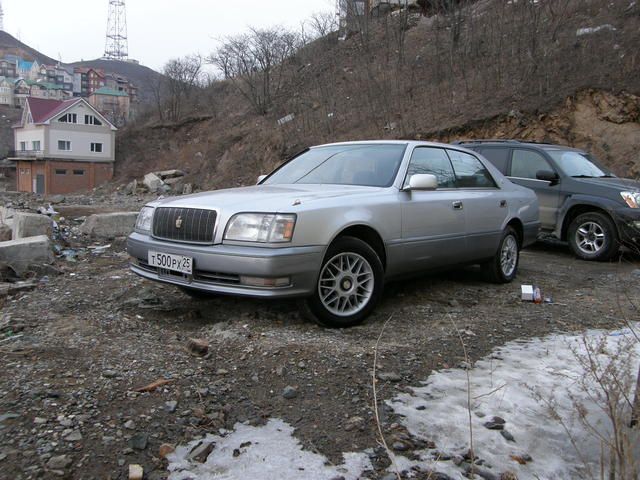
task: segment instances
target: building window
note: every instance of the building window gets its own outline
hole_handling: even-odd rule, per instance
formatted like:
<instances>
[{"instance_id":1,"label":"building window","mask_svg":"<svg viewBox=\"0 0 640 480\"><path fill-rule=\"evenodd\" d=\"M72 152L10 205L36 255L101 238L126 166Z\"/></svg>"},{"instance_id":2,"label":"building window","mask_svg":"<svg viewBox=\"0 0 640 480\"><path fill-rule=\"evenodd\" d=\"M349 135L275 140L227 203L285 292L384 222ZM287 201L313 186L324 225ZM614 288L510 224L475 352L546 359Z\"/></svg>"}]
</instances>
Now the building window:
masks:
<instances>
[{"instance_id":1,"label":"building window","mask_svg":"<svg viewBox=\"0 0 640 480\"><path fill-rule=\"evenodd\" d=\"M36 151L40 151L41 150L40 145L40 141L32 141L32 150Z\"/></svg>"},{"instance_id":2,"label":"building window","mask_svg":"<svg viewBox=\"0 0 640 480\"><path fill-rule=\"evenodd\" d=\"M68 113L59 118L58 122L65 123L77 123L77 114L75 113Z\"/></svg>"},{"instance_id":3,"label":"building window","mask_svg":"<svg viewBox=\"0 0 640 480\"><path fill-rule=\"evenodd\" d=\"M90 125L102 126L102 122L95 117L94 115L85 115L85 124Z\"/></svg>"},{"instance_id":4,"label":"building window","mask_svg":"<svg viewBox=\"0 0 640 480\"><path fill-rule=\"evenodd\" d=\"M71 151L71 142L66 140L59 140L58 143L58 150L63 151Z\"/></svg>"},{"instance_id":5,"label":"building window","mask_svg":"<svg viewBox=\"0 0 640 480\"><path fill-rule=\"evenodd\" d=\"M26 149L27 142L20 142L20 150L22 151L26 151L27 147Z\"/></svg>"},{"instance_id":6,"label":"building window","mask_svg":"<svg viewBox=\"0 0 640 480\"><path fill-rule=\"evenodd\" d=\"M67 171L64 169L55 169L55 174L58 175L66 175Z\"/></svg>"},{"instance_id":7,"label":"building window","mask_svg":"<svg viewBox=\"0 0 640 480\"><path fill-rule=\"evenodd\" d=\"M91 152L100 153L104 152L103 151L103 144L101 143L91 143Z\"/></svg>"},{"instance_id":8,"label":"building window","mask_svg":"<svg viewBox=\"0 0 640 480\"><path fill-rule=\"evenodd\" d=\"M74 169L73 172L74 175L80 175L78 176L84 175L85 171L81 169Z\"/></svg>"}]
</instances>

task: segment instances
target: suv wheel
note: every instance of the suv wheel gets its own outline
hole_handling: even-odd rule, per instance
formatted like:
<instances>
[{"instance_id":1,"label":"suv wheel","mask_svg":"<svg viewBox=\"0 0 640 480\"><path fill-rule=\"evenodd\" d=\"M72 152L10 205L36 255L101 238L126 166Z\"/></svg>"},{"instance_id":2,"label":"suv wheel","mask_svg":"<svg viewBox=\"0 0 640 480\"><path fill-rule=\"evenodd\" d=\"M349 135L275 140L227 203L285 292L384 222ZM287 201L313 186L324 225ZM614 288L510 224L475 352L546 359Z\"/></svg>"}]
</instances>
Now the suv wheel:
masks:
<instances>
[{"instance_id":1,"label":"suv wheel","mask_svg":"<svg viewBox=\"0 0 640 480\"><path fill-rule=\"evenodd\" d=\"M605 215L598 212L589 212L577 216L571 223L568 230L568 241L571 249L577 257L588 260L606 261L613 257L619 251L619 242L615 226L611 220Z\"/></svg>"},{"instance_id":2,"label":"suv wheel","mask_svg":"<svg viewBox=\"0 0 640 480\"><path fill-rule=\"evenodd\" d=\"M509 283L516 277L519 261L519 255L520 247L517 234L513 227L509 226L504 230L498 250L491 260L481 266L488 280L494 283Z\"/></svg>"},{"instance_id":3,"label":"suv wheel","mask_svg":"<svg viewBox=\"0 0 640 480\"><path fill-rule=\"evenodd\" d=\"M308 309L315 321L325 326L341 328L354 326L362 322L371 312L381 296L384 284L382 263L374 250L366 243L356 238L350 237L343 237L337 239L329 248L322 264L314 294L306 302Z\"/></svg>"}]
</instances>

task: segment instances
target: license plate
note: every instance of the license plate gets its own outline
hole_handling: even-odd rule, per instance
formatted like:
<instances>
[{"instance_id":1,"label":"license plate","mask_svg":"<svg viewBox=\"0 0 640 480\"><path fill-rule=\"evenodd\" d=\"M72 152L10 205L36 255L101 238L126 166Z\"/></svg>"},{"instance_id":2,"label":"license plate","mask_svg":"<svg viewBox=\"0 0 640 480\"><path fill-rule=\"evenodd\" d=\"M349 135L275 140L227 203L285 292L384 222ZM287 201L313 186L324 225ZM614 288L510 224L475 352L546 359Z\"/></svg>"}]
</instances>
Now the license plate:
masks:
<instances>
[{"instance_id":1,"label":"license plate","mask_svg":"<svg viewBox=\"0 0 640 480\"><path fill-rule=\"evenodd\" d=\"M193 264L193 258L187 256L149 251L148 254L148 265L160 268L188 274L192 274Z\"/></svg>"}]
</instances>

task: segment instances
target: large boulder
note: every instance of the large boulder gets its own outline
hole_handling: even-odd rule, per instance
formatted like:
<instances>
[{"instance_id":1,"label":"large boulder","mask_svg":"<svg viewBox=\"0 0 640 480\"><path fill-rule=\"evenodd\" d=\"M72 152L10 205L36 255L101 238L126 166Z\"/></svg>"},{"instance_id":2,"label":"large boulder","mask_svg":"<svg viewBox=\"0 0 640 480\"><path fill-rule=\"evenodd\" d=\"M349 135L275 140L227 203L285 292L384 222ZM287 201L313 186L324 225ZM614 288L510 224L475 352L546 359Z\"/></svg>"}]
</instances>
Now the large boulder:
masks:
<instances>
[{"instance_id":1,"label":"large boulder","mask_svg":"<svg viewBox=\"0 0 640 480\"><path fill-rule=\"evenodd\" d=\"M80 227L81 232L92 237L109 239L111 238L127 236L133 231L137 217L138 212L114 212L116 213L98 214L90 215Z\"/></svg>"},{"instance_id":2,"label":"large boulder","mask_svg":"<svg viewBox=\"0 0 640 480\"><path fill-rule=\"evenodd\" d=\"M45 215L22 212L15 212L13 220L13 234L12 239L15 240L29 237L42 235L51 236L53 228L53 220L49 217Z\"/></svg>"},{"instance_id":3,"label":"large boulder","mask_svg":"<svg viewBox=\"0 0 640 480\"><path fill-rule=\"evenodd\" d=\"M153 192L157 191L160 187L164 185L164 183L160 177L154 173L149 173L144 176L143 183L149 190L149 191Z\"/></svg>"},{"instance_id":4,"label":"large boulder","mask_svg":"<svg viewBox=\"0 0 640 480\"><path fill-rule=\"evenodd\" d=\"M33 265L49 264L53 262L53 257L49 242L49 238L45 235L31 237L2 242L0 242L0 262L5 262L19 275L23 275Z\"/></svg>"}]
</instances>

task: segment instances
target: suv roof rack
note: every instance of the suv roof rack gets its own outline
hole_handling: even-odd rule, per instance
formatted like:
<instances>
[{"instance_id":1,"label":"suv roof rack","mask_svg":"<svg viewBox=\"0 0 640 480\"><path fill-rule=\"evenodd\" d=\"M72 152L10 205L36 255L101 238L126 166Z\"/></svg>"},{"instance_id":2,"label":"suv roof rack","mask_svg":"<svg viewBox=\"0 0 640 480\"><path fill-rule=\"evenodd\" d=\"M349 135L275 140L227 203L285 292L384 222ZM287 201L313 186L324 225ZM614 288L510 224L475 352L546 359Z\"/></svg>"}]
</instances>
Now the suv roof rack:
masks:
<instances>
[{"instance_id":1,"label":"suv roof rack","mask_svg":"<svg viewBox=\"0 0 640 480\"><path fill-rule=\"evenodd\" d=\"M458 140L451 143L455 145L474 143L523 143L519 140L507 139L475 139L471 140Z\"/></svg>"},{"instance_id":2,"label":"suv roof rack","mask_svg":"<svg viewBox=\"0 0 640 480\"><path fill-rule=\"evenodd\" d=\"M525 140L507 139L476 139L472 140L458 140L451 143L455 145L470 144L478 143L476 144L487 143L502 143L523 144L550 145L554 145L547 142L541 142Z\"/></svg>"}]
</instances>

